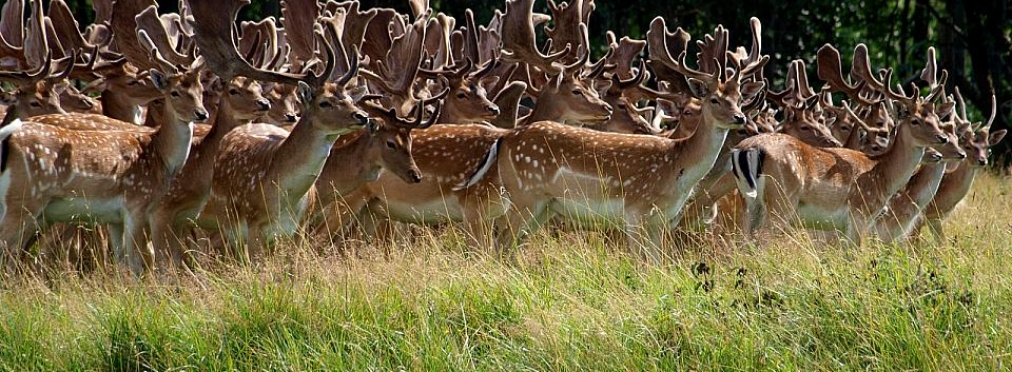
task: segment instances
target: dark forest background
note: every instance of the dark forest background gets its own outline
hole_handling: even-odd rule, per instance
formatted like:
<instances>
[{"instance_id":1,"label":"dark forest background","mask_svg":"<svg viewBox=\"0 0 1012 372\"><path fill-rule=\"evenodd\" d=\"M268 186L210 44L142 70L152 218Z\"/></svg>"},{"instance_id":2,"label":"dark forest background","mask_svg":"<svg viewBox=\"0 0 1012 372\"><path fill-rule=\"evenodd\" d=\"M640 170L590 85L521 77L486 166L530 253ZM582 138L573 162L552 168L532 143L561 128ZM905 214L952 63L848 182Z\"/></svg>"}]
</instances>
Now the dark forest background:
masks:
<instances>
[{"instance_id":1,"label":"dark forest background","mask_svg":"<svg viewBox=\"0 0 1012 372\"><path fill-rule=\"evenodd\" d=\"M939 64L950 71L950 84L958 85L966 98L976 109L973 114L978 119L990 110L990 94L997 94L999 107L995 128L1006 128L1012 116L1012 53L1010 14L1012 4L1005 0L869 0L843 1L779 0L722 1L648 0L597 0L590 26L592 43L598 44L597 53L603 54L606 30L612 30L618 34L642 39L653 17L663 16L671 27L682 27L697 40L721 23L731 31L731 45L748 45L748 18L756 15L763 23L763 50L772 57L766 75L774 78L781 77L789 60L800 58L812 62L818 48L825 43L832 43L842 51L847 67L854 45L868 43L874 68L893 67L898 78L912 81L924 63L927 47L934 46L939 50ZM495 9L504 9L504 0L431 0L431 7L462 20L465 8L473 9L479 23L487 22ZM240 16L244 19L258 19L281 14L279 0L253 0ZM84 26L92 19L91 0L66 0ZM360 0L364 7L391 7L408 14L407 0ZM176 11L178 2L158 0L162 12ZM535 11L548 13L546 0L537 0ZM997 151L1006 155L1011 151L1007 140ZM809 73L814 78L814 66L809 64Z\"/></svg>"}]
</instances>

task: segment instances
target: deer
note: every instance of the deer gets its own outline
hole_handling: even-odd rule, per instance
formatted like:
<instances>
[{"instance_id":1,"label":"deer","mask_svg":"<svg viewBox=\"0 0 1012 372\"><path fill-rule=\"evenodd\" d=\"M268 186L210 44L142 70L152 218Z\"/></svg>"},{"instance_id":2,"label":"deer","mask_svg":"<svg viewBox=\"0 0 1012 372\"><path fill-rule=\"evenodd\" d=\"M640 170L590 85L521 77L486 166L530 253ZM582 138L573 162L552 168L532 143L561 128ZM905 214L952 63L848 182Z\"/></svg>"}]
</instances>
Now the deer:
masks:
<instances>
[{"instance_id":1,"label":"deer","mask_svg":"<svg viewBox=\"0 0 1012 372\"><path fill-rule=\"evenodd\" d=\"M463 222L465 234L473 246L488 246L492 221L505 213L506 207L501 198L498 170L494 163L497 141L511 131L479 124L460 124L456 125L436 125L430 128L412 131L412 156L425 178L418 184L409 184L388 173L384 173L375 181L344 197L349 213L360 215L360 219L369 222L379 217L402 222L429 224L445 222ZM544 87L536 89L540 94L530 116L566 122L607 121L612 113L610 107L598 97L596 91L587 87L581 76L588 57L584 55L572 64L562 66L558 75ZM510 127L523 126L519 117Z\"/></svg>"},{"instance_id":2,"label":"deer","mask_svg":"<svg viewBox=\"0 0 1012 372\"><path fill-rule=\"evenodd\" d=\"M994 131L990 130L996 116L997 108L996 98L992 95L992 108L988 121L982 125L969 123L965 103L957 88L956 95L960 108L960 114L955 117L959 127L958 132L959 143L972 154L965 159L949 165L933 197L928 205L924 207L911 232L914 237L919 237L925 225L931 232L936 243L946 240L942 223L968 194L974 179L978 173L988 165L989 149L999 143L1008 134L1006 129Z\"/></svg>"},{"instance_id":3,"label":"deer","mask_svg":"<svg viewBox=\"0 0 1012 372\"><path fill-rule=\"evenodd\" d=\"M225 83L224 91L219 100L219 106L211 125L211 129L198 143L196 140L191 150L191 157L173 180L166 194L151 214L151 232L153 248L160 260L159 267L178 266L182 264L183 258L179 242L187 223L196 219L210 195L215 157L225 135L233 129L252 122L270 110L271 104L264 96L260 82L243 77L234 77L231 82Z\"/></svg>"},{"instance_id":4,"label":"deer","mask_svg":"<svg viewBox=\"0 0 1012 372\"><path fill-rule=\"evenodd\" d=\"M219 216L219 225L230 245L246 247L246 260L252 260L258 256L264 246L271 246L280 237L293 236L308 207L308 193L316 181L337 138L363 128L370 118L354 103L365 94L365 87L354 87L349 84L358 73L359 60L356 48L346 51L332 23L323 27L330 37L316 33L326 57L326 66L320 75L312 73L297 84L302 106L302 116L290 133L273 125L251 124L234 129L224 137L214 163L211 199L217 210L212 215ZM348 58L348 69L333 82L328 82L335 69L336 61L335 50Z\"/></svg>"},{"instance_id":5,"label":"deer","mask_svg":"<svg viewBox=\"0 0 1012 372\"><path fill-rule=\"evenodd\" d=\"M2 141L5 156L0 161L0 207L3 217L0 227L0 239L8 259L8 267L13 264L13 257L19 254L26 239L37 231L37 226L58 222L90 221L110 226L115 256L120 262L126 263L132 272L139 274L151 265L152 253L143 248L148 215L188 156L194 122L208 118L201 97L203 88L197 76L200 67L199 61L185 70L168 69L169 64L163 64L168 73L153 69L148 72L153 85L162 92L164 102L153 115L161 125L156 133L148 135L119 131L79 131L62 128L49 124L70 121L114 122L116 120L99 115L75 114L59 114L40 116L8 126L8 130ZM163 62L157 50L151 50L152 57Z\"/></svg>"},{"instance_id":6,"label":"deer","mask_svg":"<svg viewBox=\"0 0 1012 372\"><path fill-rule=\"evenodd\" d=\"M383 120L371 123L364 129L339 139L332 149L324 168L314 187L317 200L317 209L323 212L323 217L328 218L335 213L339 219L333 223L329 221L321 221L326 228L343 226L342 215L352 209L343 206L331 207L336 203L346 203L348 195L352 195L362 189L368 183L377 181L384 170L407 185L415 185L423 181L423 174L415 162L412 152L412 131L422 130L428 128L438 121L440 105L437 100L437 110L427 120L423 120L423 110L417 109L417 119L407 120L400 118L391 110L386 110L374 105L365 105L364 109L372 116ZM422 102L419 107L425 107L428 101L442 99L450 90ZM318 226L321 222L318 218L309 222ZM350 163L348 159L358 159ZM361 209L361 205L355 211Z\"/></svg>"},{"instance_id":7,"label":"deer","mask_svg":"<svg viewBox=\"0 0 1012 372\"><path fill-rule=\"evenodd\" d=\"M878 81L871 73L867 57L863 58L857 70L863 81L891 100L896 133L890 148L880 155L872 156L853 150L837 148L817 148L804 143L794 137L778 134L759 135L742 141L732 153L733 170L738 188L746 202L745 233L752 238L772 214L779 224L797 223L804 227L836 231L851 244L858 244L889 199L907 183L922 158L927 147L942 145L954 146L939 125L940 118L948 115L953 106L951 102L936 102L942 95L947 73L943 71L940 83L934 86L928 97L921 97L915 85L911 95L907 95L902 88L897 93L890 85L892 72L888 71L883 82ZM862 53L866 46L860 43L854 53Z\"/></svg>"},{"instance_id":8,"label":"deer","mask_svg":"<svg viewBox=\"0 0 1012 372\"><path fill-rule=\"evenodd\" d=\"M654 136L603 133L545 121L537 122L509 133L499 142L497 164L510 206L507 212L505 228L499 233L500 246L505 248L513 245L525 235L532 233L552 215L561 215L569 220L603 222L624 227L631 250L642 245L641 253L652 261L660 262L662 231L677 222L682 208L696 185L713 166L729 131L741 129L747 121L740 104L764 88L763 82L744 82L769 61L768 55L744 65L735 57L728 58L728 67L735 72L729 76L725 74L725 66L718 60L714 73L701 72L686 66L684 51L678 63L668 59L666 65L684 76L693 95L702 102L702 121L695 134L686 139L676 140ZM715 35L726 46L713 57L724 59L728 35L722 26L718 26Z\"/></svg>"},{"instance_id":9,"label":"deer","mask_svg":"<svg viewBox=\"0 0 1012 372\"><path fill-rule=\"evenodd\" d=\"M222 87L215 118L209 132L193 147L193 156L173 182L165 197L152 214L152 226L153 246L162 264L177 267L183 264L182 237L187 225L197 221L198 217L210 198L218 155L225 144L225 137L236 128L247 126L257 118L265 116L272 107L271 103L264 95L263 82L296 86L307 83L318 84L321 77L313 78L276 72L260 63L249 63L255 56L239 56L239 44L233 39L226 40L222 35L232 35L232 25L239 9L249 2L243 1L228 2L231 19L214 17L211 7L221 6L205 1L195 1L190 5L200 13L196 18L202 22L195 39L203 49L215 48L220 52L210 59L209 68L220 76ZM248 76L255 76L265 80L254 80Z\"/></svg>"}]
</instances>

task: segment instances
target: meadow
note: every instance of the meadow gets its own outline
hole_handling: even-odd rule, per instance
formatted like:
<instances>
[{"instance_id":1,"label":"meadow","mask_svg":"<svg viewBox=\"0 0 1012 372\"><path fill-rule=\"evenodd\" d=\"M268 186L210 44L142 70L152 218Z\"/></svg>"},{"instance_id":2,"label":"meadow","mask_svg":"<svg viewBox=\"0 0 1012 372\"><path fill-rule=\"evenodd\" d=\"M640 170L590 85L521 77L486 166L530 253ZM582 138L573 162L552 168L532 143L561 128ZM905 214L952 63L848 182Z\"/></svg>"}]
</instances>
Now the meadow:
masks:
<instances>
[{"instance_id":1,"label":"meadow","mask_svg":"<svg viewBox=\"0 0 1012 372\"><path fill-rule=\"evenodd\" d=\"M801 231L783 235L765 247L741 247L735 242L704 235L696 237L697 244L679 249L667 263L653 266L627 254L602 233L541 231L525 248L513 264L463 247L463 239L452 231L424 233L410 241L402 239L381 248L364 245L343 254L312 247L288 246L257 267L211 264L198 271L138 279L120 272L69 273L4 279L0 296L0 370L162 371L289 370L494 370L625 370L1005 370L1012 364L1012 250L1008 244L1012 228L1011 188L1006 178L984 175L947 225L948 241L907 246L867 243L858 248L828 244Z\"/></svg>"}]
</instances>

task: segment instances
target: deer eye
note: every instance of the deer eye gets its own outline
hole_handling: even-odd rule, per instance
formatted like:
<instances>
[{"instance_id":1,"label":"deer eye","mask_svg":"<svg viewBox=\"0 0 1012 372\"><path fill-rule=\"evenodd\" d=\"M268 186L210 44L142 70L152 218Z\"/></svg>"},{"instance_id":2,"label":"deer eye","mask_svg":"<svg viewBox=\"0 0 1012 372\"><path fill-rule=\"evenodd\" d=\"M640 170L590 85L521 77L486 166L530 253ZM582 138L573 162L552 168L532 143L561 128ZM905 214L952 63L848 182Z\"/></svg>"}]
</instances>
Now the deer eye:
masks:
<instances>
[{"instance_id":1,"label":"deer eye","mask_svg":"<svg viewBox=\"0 0 1012 372\"><path fill-rule=\"evenodd\" d=\"M324 108L329 108L333 106L329 101L323 101L319 103L319 107Z\"/></svg>"},{"instance_id":2,"label":"deer eye","mask_svg":"<svg viewBox=\"0 0 1012 372\"><path fill-rule=\"evenodd\" d=\"M387 147L390 149L396 149L397 146L395 141L393 140L388 140L386 143Z\"/></svg>"},{"instance_id":3,"label":"deer eye","mask_svg":"<svg viewBox=\"0 0 1012 372\"><path fill-rule=\"evenodd\" d=\"M230 88L229 94L235 96L235 95L239 95L239 91L237 89L233 88L231 90Z\"/></svg>"},{"instance_id":4,"label":"deer eye","mask_svg":"<svg viewBox=\"0 0 1012 372\"><path fill-rule=\"evenodd\" d=\"M467 98L467 94L463 92L458 92L456 95L457 98L460 99L465 99Z\"/></svg>"},{"instance_id":5,"label":"deer eye","mask_svg":"<svg viewBox=\"0 0 1012 372\"><path fill-rule=\"evenodd\" d=\"M583 94L583 92L581 90L577 89L572 91L572 94L578 96L582 96Z\"/></svg>"},{"instance_id":6,"label":"deer eye","mask_svg":"<svg viewBox=\"0 0 1012 372\"><path fill-rule=\"evenodd\" d=\"M920 120L915 118L913 119L911 119L910 122L913 125L920 125Z\"/></svg>"},{"instance_id":7,"label":"deer eye","mask_svg":"<svg viewBox=\"0 0 1012 372\"><path fill-rule=\"evenodd\" d=\"M35 108L41 107L41 105L40 103L36 101L33 101L28 104L32 107L36 107Z\"/></svg>"},{"instance_id":8,"label":"deer eye","mask_svg":"<svg viewBox=\"0 0 1012 372\"><path fill-rule=\"evenodd\" d=\"M139 81L135 80L131 80L133 81L128 82L128 86L135 86L139 84Z\"/></svg>"},{"instance_id":9,"label":"deer eye","mask_svg":"<svg viewBox=\"0 0 1012 372\"><path fill-rule=\"evenodd\" d=\"M171 96L176 98L180 97L180 93L176 91L174 91L170 93Z\"/></svg>"},{"instance_id":10,"label":"deer eye","mask_svg":"<svg viewBox=\"0 0 1012 372\"><path fill-rule=\"evenodd\" d=\"M713 104L718 104L719 102L717 98L711 98L710 102Z\"/></svg>"}]
</instances>

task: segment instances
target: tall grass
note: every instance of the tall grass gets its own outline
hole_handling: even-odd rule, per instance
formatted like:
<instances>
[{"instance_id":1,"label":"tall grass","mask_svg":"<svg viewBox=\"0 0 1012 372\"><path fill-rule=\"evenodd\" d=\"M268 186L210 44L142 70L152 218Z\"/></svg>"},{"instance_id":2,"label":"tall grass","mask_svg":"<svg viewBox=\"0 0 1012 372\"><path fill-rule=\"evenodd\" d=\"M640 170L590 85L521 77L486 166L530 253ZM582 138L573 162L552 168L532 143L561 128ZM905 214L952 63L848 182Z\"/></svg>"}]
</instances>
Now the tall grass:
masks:
<instances>
[{"instance_id":1,"label":"tall grass","mask_svg":"<svg viewBox=\"0 0 1012 372\"><path fill-rule=\"evenodd\" d=\"M458 234L436 233L386 249L362 246L353 259L305 247L288 247L257 268L212 267L200 272L140 280L116 272L9 280L0 293L0 370L507 370L948 370L1002 370L1012 363L1012 269L1010 189L1005 180L985 175L948 225L949 242L911 247L868 244L859 248L836 246L800 234L779 239L763 249L706 243L683 248L670 263L658 267L630 257L599 233L540 233L524 249L519 263L508 263L463 249Z\"/></svg>"}]
</instances>

